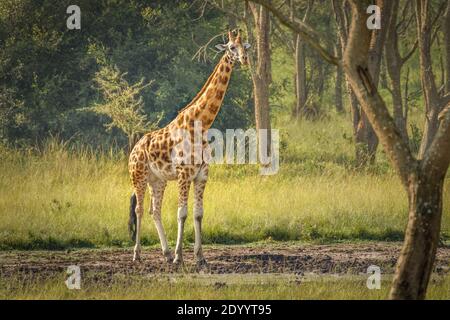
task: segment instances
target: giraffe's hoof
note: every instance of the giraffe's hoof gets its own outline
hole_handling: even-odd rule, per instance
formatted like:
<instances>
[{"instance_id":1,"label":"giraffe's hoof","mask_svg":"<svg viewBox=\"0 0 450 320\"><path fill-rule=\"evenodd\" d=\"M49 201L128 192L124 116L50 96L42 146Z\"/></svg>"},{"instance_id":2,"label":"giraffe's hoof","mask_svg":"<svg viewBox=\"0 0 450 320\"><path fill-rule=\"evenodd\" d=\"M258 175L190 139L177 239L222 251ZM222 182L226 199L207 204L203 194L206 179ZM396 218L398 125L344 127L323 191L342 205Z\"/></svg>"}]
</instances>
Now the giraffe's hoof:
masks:
<instances>
[{"instance_id":1,"label":"giraffe's hoof","mask_svg":"<svg viewBox=\"0 0 450 320\"><path fill-rule=\"evenodd\" d=\"M184 262L182 258L178 256L173 260L173 264L177 270L183 269L184 265Z\"/></svg>"},{"instance_id":2,"label":"giraffe's hoof","mask_svg":"<svg viewBox=\"0 0 450 320\"><path fill-rule=\"evenodd\" d=\"M173 260L173 264L178 265L182 265L183 263L183 259L179 257L177 257Z\"/></svg>"},{"instance_id":3,"label":"giraffe's hoof","mask_svg":"<svg viewBox=\"0 0 450 320\"><path fill-rule=\"evenodd\" d=\"M168 264L172 264L173 260L173 257L171 253L169 251L168 253L164 253L164 258L165 256L166 261Z\"/></svg>"},{"instance_id":4,"label":"giraffe's hoof","mask_svg":"<svg viewBox=\"0 0 450 320\"><path fill-rule=\"evenodd\" d=\"M209 264L207 263L206 259L202 258L198 260L196 266L198 272L209 272L210 270Z\"/></svg>"}]
</instances>

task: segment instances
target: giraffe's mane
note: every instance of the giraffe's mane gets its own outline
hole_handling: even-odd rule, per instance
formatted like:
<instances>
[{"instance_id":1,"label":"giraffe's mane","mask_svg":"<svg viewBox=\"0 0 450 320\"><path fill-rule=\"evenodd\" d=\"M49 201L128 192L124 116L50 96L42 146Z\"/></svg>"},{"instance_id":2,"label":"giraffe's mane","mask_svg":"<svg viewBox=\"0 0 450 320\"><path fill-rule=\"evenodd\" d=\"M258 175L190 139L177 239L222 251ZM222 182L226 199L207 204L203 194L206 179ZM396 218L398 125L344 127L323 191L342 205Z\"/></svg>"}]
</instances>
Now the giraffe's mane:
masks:
<instances>
[{"instance_id":1,"label":"giraffe's mane","mask_svg":"<svg viewBox=\"0 0 450 320\"><path fill-rule=\"evenodd\" d=\"M205 91L207 87L208 87L212 80L214 75L216 74L217 70L221 64L223 58L221 58L213 71L202 88L193 99L190 103L180 110L177 112L180 113L191 107L192 105L196 103Z\"/></svg>"}]
</instances>

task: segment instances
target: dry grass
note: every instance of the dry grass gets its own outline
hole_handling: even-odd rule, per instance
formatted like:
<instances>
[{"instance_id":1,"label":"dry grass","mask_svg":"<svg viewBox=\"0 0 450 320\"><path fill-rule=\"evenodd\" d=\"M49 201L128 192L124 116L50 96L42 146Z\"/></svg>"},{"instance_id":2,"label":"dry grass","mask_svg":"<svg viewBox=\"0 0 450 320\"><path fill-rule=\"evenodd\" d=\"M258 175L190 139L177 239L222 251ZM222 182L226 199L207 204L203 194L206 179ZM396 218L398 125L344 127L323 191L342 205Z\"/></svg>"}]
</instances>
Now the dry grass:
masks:
<instances>
[{"instance_id":1,"label":"dry grass","mask_svg":"<svg viewBox=\"0 0 450 320\"><path fill-rule=\"evenodd\" d=\"M401 240L407 219L407 203L405 193L381 152L376 166L363 170L355 169L352 164L353 145L344 137L348 129L344 118L339 124L334 121L331 131L325 120L319 123L306 122L283 130L282 161L279 174L269 177L260 176L256 167L251 165L213 165L205 196L204 238L206 243L240 243L264 240L296 240L320 242L374 240ZM113 245L122 246L130 245L127 232L129 198L131 190L127 171L126 158L122 153L104 152L64 145L53 140L41 152L1 149L0 180L0 248L35 248L50 249L69 247L109 246ZM175 241L176 231L177 189L172 182L166 192L163 209L163 219L169 239ZM157 234L152 221L146 213L144 220L143 243L158 244ZM450 197L445 196L442 237L448 240L450 232ZM192 242L193 237L192 218L187 220L186 241ZM444 193L449 194L450 182L447 178Z\"/></svg>"}]
</instances>

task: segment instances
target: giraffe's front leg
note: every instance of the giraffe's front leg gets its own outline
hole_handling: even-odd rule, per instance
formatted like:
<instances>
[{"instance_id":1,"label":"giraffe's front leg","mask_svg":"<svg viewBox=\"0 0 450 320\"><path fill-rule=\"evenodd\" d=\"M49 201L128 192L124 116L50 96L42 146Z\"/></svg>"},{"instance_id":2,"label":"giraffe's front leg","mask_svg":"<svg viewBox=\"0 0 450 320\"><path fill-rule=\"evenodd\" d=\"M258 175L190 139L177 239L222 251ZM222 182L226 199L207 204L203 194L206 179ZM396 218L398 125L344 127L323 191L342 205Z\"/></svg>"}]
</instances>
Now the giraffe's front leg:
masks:
<instances>
[{"instance_id":1,"label":"giraffe's front leg","mask_svg":"<svg viewBox=\"0 0 450 320\"><path fill-rule=\"evenodd\" d=\"M175 255L174 264L181 265L183 264L182 248L183 244L183 240L184 226L187 215L188 196L189 192L190 182L184 174L180 174L178 179L179 195L179 201L177 217L178 221L178 227L177 242L175 251Z\"/></svg>"},{"instance_id":2,"label":"giraffe's front leg","mask_svg":"<svg viewBox=\"0 0 450 320\"><path fill-rule=\"evenodd\" d=\"M203 196L205 188L207 182L208 168L206 164L201 169L199 173L194 181L194 222L195 236L194 253L196 257L197 263L197 267L201 269L207 265L206 261L203 255L202 249L201 226L204 212L203 207Z\"/></svg>"}]
</instances>

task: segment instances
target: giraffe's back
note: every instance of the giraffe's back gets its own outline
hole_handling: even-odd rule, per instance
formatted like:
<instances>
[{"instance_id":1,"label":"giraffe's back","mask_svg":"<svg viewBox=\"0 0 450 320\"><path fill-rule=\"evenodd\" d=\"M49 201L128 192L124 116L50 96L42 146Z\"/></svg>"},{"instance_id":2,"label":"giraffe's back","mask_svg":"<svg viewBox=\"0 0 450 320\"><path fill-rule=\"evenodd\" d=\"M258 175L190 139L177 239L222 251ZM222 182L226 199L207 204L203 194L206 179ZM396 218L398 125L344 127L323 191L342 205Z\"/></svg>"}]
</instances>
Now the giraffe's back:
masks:
<instances>
[{"instance_id":1,"label":"giraffe's back","mask_svg":"<svg viewBox=\"0 0 450 320\"><path fill-rule=\"evenodd\" d=\"M176 169L171 160L171 153L175 142L173 141L167 128L163 128L158 130L148 133L141 138L135 146L130 154L129 167L130 173L133 177L134 171L143 171L143 173L147 175L150 180L156 179L165 180L176 180Z\"/></svg>"}]
</instances>

